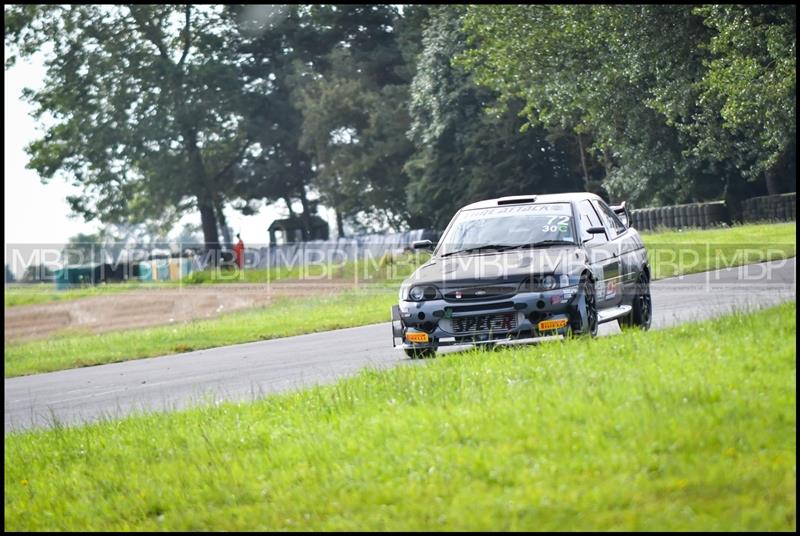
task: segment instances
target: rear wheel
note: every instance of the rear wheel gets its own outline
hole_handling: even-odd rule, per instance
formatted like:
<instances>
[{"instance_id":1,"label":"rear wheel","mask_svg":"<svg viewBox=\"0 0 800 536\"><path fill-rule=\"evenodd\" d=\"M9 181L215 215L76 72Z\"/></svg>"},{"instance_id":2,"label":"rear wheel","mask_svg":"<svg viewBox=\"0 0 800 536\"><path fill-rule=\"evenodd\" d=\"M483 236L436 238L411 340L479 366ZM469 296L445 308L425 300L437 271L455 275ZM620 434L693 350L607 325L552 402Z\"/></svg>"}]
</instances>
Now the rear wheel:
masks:
<instances>
[{"instance_id":1,"label":"rear wheel","mask_svg":"<svg viewBox=\"0 0 800 536\"><path fill-rule=\"evenodd\" d=\"M571 320L570 325L572 334L576 336L581 336L596 337L598 328L598 319L595 294L595 286L591 278L585 275L581 279L579 286L578 297L575 309L571 315Z\"/></svg>"},{"instance_id":2,"label":"rear wheel","mask_svg":"<svg viewBox=\"0 0 800 536\"><path fill-rule=\"evenodd\" d=\"M619 325L621 329L626 330L636 328L646 330L650 327L652 320L652 302L650 292L649 279L644 271L640 275L635 287L635 293L632 303L632 311L624 317L619 319Z\"/></svg>"}]
</instances>

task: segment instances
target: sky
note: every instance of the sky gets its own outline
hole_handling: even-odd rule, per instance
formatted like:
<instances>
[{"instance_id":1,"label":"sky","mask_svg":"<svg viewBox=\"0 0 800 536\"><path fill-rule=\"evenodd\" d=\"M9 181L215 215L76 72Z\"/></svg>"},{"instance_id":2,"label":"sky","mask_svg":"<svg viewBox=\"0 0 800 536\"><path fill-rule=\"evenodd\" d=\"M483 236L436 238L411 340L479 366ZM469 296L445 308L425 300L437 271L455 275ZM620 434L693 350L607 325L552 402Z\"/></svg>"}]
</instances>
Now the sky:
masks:
<instances>
[{"instance_id":1,"label":"sky","mask_svg":"<svg viewBox=\"0 0 800 536\"><path fill-rule=\"evenodd\" d=\"M36 172L26 168L29 158L24 149L27 144L41 136L44 130L30 114L33 107L22 100L21 93L24 87L41 88L45 74L44 59L40 53L29 60L18 59L16 65L4 72L5 109L4 142L4 211L5 245L22 244L53 244L66 243L74 234L95 232L100 227L97 222L86 223L80 218L71 217L66 196L80 194L80 189L69 184L63 179L55 178L44 186ZM230 207L225 210L229 226L233 228L234 235L240 232L245 243L266 243L268 239L267 228L274 219L285 217L287 213L284 206L263 208L256 216L244 216ZM185 215L175 230L176 235L183 223L200 224L199 212ZM331 225L331 237L335 232L336 228L332 210L324 215Z\"/></svg>"},{"instance_id":2,"label":"sky","mask_svg":"<svg viewBox=\"0 0 800 536\"><path fill-rule=\"evenodd\" d=\"M70 210L65 197L79 193L77 189L60 180L43 185L34 171L25 168L29 158L23 148L41 134L34 119L28 115L33 108L20 98L23 87L40 88L45 73L41 57L37 57L33 62L18 61L17 65L5 71L4 86L4 206L5 240L6 244L23 243L43 243L64 242L71 236L80 232L91 232L97 229L96 225L87 224L80 220L68 218Z\"/></svg>"}]
</instances>

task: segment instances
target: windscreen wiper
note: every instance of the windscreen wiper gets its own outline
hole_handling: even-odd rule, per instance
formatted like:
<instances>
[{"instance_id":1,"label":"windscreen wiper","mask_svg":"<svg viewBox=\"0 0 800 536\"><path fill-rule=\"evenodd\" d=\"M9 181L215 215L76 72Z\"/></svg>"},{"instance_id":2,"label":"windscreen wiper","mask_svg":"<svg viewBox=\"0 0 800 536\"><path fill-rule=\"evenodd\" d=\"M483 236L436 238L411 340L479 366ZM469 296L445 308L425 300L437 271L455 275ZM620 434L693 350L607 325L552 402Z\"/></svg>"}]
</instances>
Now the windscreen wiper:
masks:
<instances>
[{"instance_id":1,"label":"windscreen wiper","mask_svg":"<svg viewBox=\"0 0 800 536\"><path fill-rule=\"evenodd\" d=\"M498 251L511 246L507 245L484 245L450 252L440 255L440 257L445 257L461 253L467 253L480 251L490 249L498 250Z\"/></svg>"}]
</instances>

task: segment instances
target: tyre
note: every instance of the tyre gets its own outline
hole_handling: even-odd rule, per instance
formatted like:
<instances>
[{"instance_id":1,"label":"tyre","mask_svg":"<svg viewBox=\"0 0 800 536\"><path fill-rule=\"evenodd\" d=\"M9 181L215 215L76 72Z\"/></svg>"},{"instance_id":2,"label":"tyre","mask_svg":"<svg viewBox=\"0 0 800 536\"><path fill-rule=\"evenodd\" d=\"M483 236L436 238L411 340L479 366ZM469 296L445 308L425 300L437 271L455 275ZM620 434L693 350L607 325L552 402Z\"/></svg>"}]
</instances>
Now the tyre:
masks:
<instances>
[{"instance_id":1,"label":"tyre","mask_svg":"<svg viewBox=\"0 0 800 536\"><path fill-rule=\"evenodd\" d=\"M435 357L436 352L436 348L432 347L427 347L425 348L418 348L404 349L405 354L411 359L423 359L433 357Z\"/></svg>"},{"instance_id":2,"label":"tyre","mask_svg":"<svg viewBox=\"0 0 800 536\"><path fill-rule=\"evenodd\" d=\"M624 330L635 329L649 330L652 320L652 303L649 284L649 279L644 271L639 276L635 288L635 292L632 303L632 311L627 315L618 320L620 328Z\"/></svg>"},{"instance_id":3,"label":"tyre","mask_svg":"<svg viewBox=\"0 0 800 536\"><path fill-rule=\"evenodd\" d=\"M576 337L573 328L572 323L568 323L566 327L565 333L563 335L562 341L570 340Z\"/></svg>"},{"instance_id":4,"label":"tyre","mask_svg":"<svg viewBox=\"0 0 800 536\"><path fill-rule=\"evenodd\" d=\"M578 297L576 304L575 309L570 316L571 320L570 323L571 331L574 336L589 337L596 337L598 329L598 318L595 294L595 286L592 279L585 275L581 279L579 286Z\"/></svg>"}]
</instances>

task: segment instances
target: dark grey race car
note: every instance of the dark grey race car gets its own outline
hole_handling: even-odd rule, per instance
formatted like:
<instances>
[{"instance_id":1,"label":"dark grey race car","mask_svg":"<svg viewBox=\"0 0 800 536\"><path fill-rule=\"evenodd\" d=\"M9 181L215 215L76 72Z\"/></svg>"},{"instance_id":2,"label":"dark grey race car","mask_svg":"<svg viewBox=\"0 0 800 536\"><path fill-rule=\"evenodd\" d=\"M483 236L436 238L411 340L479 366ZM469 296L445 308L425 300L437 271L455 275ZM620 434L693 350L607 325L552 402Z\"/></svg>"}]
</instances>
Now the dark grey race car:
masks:
<instances>
[{"instance_id":1,"label":"dark grey race car","mask_svg":"<svg viewBox=\"0 0 800 536\"><path fill-rule=\"evenodd\" d=\"M646 250L637 231L629 226L629 215L624 204L610 208L599 196L587 193L506 197L474 203L459 210L447 227L428 262L421 266L401 285L398 305L392 307L393 344L399 338L405 352L412 358L432 356L439 346L471 344L487 345L518 340L532 342L547 337L596 336L598 324L617 319L623 330L632 327L648 329L652 319L652 306L649 287L650 271ZM433 249L431 241L414 242L416 249Z\"/></svg>"}]
</instances>

